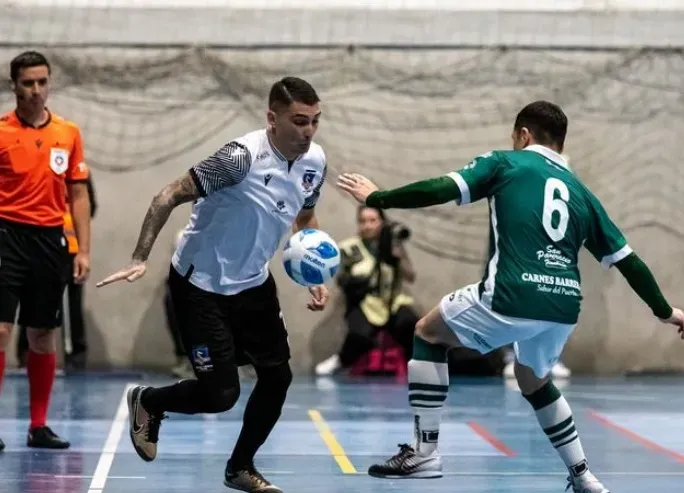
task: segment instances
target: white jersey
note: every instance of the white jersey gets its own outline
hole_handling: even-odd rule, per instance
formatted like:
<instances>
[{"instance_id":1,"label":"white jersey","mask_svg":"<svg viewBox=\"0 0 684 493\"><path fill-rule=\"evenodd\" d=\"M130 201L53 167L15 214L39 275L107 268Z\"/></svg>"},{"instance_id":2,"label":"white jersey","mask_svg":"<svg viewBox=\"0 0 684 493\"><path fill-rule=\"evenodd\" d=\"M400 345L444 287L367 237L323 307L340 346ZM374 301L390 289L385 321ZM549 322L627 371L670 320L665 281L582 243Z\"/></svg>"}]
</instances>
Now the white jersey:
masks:
<instances>
[{"instance_id":1,"label":"white jersey","mask_svg":"<svg viewBox=\"0 0 684 493\"><path fill-rule=\"evenodd\" d=\"M200 289L218 294L231 295L262 284L268 278L270 261L277 250L283 237L291 228L298 213L304 208L312 208L316 205L327 170L324 152L319 145L312 143L308 152L290 163L271 143L266 130L261 129L247 134L228 143L211 156L191 168L190 172L202 196L193 205L190 219L184 230L172 259L172 264L179 273Z\"/></svg>"}]
</instances>

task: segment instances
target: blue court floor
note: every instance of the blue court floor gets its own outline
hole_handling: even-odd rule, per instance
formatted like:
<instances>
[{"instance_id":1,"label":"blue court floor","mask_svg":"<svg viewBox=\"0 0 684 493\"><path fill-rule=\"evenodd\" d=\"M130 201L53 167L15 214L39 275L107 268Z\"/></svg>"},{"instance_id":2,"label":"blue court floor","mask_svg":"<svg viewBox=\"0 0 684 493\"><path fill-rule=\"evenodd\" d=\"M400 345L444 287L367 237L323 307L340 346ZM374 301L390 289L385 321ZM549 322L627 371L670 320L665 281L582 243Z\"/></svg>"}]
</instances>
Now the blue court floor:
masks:
<instances>
[{"instance_id":1,"label":"blue court floor","mask_svg":"<svg viewBox=\"0 0 684 493\"><path fill-rule=\"evenodd\" d=\"M256 466L287 493L467 492L471 493L564 492L566 472L540 429L528 404L500 379L452 379L440 440L445 466L444 479L389 481L366 476L368 466L395 453L397 444L411 440L412 420L404 384L387 381L359 381L302 379L293 383L282 419L256 459ZM5 493L86 493L213 492L228 491L221 482L225 462L239 431L243 407L253 383L245 382L240 405L219 417L171 415L161 426L158 460L148 464L139 459L129 443L124 392L129 378L69 376L57 380L50 412L52 429L73 442L70 451L34 451L25 447L28 407L28 382L21 376L7 377L0 400L0 436L8 446L0 458L0 492ZM614 493L683 493L684 482L684 378L633 378L601 380L574 378L563 389L575 413L575 418L592 469ZM145 382L159 384L172 381L151 378Z\"/></svg>"}]
</instances>

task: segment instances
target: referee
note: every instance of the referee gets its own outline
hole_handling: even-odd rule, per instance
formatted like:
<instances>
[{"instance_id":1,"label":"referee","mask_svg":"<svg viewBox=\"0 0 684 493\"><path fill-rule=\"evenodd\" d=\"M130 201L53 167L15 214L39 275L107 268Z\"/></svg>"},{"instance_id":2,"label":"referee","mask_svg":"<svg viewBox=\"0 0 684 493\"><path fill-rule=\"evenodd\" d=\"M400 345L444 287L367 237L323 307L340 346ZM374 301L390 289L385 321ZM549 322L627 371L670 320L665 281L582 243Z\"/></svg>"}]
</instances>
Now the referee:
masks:
<instances>
[{"instance_id":1,"label":"referee","mask_svg":"<svg viewBox=\"0 0 684 493\"><path fill-rule=\"evenodd\" d=\"M19 325L26 327L29 346L27 365L30 393L30 424L27 440L28 447L59 449L69 448L69 442L57 436L46 424L47 412L56 369L56 329L61 325L63 292L68 281L67 263L69 259L67 243L64 233L64 217L67 211L71 212L79 247L73 266L73 280L78 283L86 282L89 272L90 224L90 204L86 182L90 173L84 162L82 140L78 126L49 111L45 105L48 94L51 71L48 60L39 52L29 51L14 58L10 64L11 83L16 97L16 109L0 117L0 385L5 366L5 353L17 312ZM0 451L5 447L0 440Z\"/></svg>"}]
</instances>

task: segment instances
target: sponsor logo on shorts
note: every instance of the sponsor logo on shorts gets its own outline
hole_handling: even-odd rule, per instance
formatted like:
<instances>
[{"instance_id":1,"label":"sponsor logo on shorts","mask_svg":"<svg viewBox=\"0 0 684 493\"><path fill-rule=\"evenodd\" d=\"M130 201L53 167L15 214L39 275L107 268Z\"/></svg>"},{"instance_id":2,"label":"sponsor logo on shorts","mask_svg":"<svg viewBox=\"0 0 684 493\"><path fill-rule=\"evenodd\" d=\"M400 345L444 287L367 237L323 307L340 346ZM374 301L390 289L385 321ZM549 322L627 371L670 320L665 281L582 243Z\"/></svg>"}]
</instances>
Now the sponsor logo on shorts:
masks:
<instances>
[{"instance_id":1,"label":"sponsor logo on shorts","mask_svg":"<svg viewBox=\"0 0 684 493\"><path fill-rule=\"evenodd\" d=\"M202 345L193 347L192 351L192 355L193 365L198 372L208 372L213 370L213 363L209 353L209 349L206 345Z\"/></svg>"},{"instance_id":2,"label":"sponsor logo on shorts","mask_svg":"<svg viewBox=\"0 0 684 493\"><path fill-rule=\"evenodd\" d=\"M491 345L481 336L478 334L474 332L472 332L472 336L475 341L476 342L482 347L486 349L491 350L493 349Z\"/></svg>"}]
</instances>

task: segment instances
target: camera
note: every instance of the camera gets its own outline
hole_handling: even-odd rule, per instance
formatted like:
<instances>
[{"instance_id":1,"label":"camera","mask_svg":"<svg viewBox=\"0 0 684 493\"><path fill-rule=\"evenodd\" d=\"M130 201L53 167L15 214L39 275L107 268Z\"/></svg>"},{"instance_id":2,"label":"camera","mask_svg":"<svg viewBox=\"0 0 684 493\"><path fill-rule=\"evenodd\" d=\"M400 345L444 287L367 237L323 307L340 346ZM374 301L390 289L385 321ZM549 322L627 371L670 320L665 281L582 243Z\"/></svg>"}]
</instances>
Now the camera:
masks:
<instances>
[{"instance_id":1,"label":"camera","mask_svg":"<svg viewBox=\"0 0 684 493\"><path fill-rule=\"evenodd\" d=\"M408 240L411 236L411 231L408 227L401 223L396 221L388 221L385 225L390 235L394 240L399 241L404 241Z\"/></svg>"}]
</instances>

